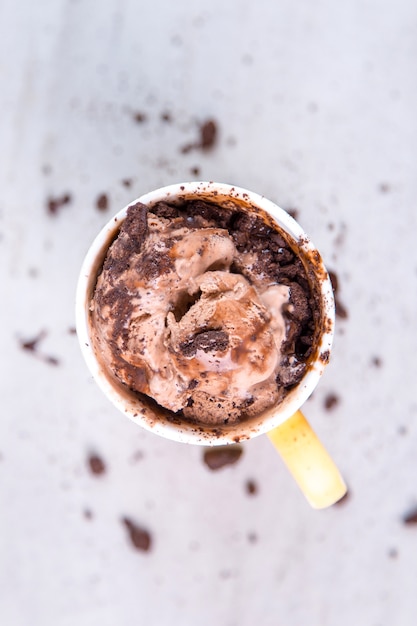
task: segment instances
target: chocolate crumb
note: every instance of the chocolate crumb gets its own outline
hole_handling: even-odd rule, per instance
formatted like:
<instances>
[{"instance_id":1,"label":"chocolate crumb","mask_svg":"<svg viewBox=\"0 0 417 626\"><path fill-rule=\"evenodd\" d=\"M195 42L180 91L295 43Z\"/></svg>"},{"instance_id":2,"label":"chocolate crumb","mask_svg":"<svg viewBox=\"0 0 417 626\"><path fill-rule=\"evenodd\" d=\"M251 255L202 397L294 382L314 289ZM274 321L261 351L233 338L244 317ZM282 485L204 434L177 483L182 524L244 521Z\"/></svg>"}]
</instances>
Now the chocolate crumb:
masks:
<instances>
[{"instance_id":1,"label":"chocolate crumb","mask_svg":"<svg viewBox=\"0 0 417 626\"><path fill-rule=\"evenodd\" d=\"M380 357L376 356L374 357L373 357L371 362L373 366L374 366L378 368L382 367L382 360Z\"/></svg>"},{"instance_id":2,"label":"chocolate crumb","mask_svg":"<svg viewBox=\"0 0 417 626\"><path fill-rule=\"evenodd\" d=\"M389 184L384 182L379 184L379 191L384 194L389 193L391 190L391 188Z\"/></svg>"},{"instance_id":3,"label":"chocolate crumb","mask_svg":"<svg viewBox=\"0 0 417 626\"><path fill-rule=\"evenodd\" d=\"M137 111L139 112L133 112L133 118L136 123L142 123L146 121L147 119L147 117L145 113Z\"/></svg>"},{"instance_id":4,"label":"chocolate crumb","mask_svg":"<svg viewBox=\"0 0 417 626\"><path fill-rule=\"evenodd\" d=\"M151 536L149 532L132 521L130 518L124 517L122 520L122 522L125 526L129 534L129 537L134 548L138 550L146 552L150 550L152 542Z\"/></svg>"},{"instance_id":5,"label":"chocolate crumb","mask_svg":"<svg viewBox=\"0 0 417 626\"><path fill-rule=\"evenodd\" d=\"M240 445L233 445L221 446L205 450L203 457L203 460L209 469L215 471L229 465L236 463L242 455L243 449Z\"/></svg>"},{"instance_id":6,"label":"chocolate crumb","mask_svg":"<svg viewBox=\"0 0 417 626\"><path fill-rule=\"evenodd\" d=\"M144 454L143 451L139 450L137 450L132 454L131 458L131 462L134 463L135 463L143 459L144 458Z\"/></svg>"},{"instance_id":7,"label":"chocolate crumb","mask_svg":"<svg viewBox=\"0 0 417 626\"><path fill-rule=\"evenodd\" d=\"M55 216L61 208L70 203L72 199L71 194L66 193L62 195L54 197L48 197L47 202L47 211L51 216Z\"/></svg>"},{"instance_id":8,"label":"chocolate crumb","mask_svg":"<svg viewBox=\"0 0 417 626\"><path fill-rule=\"evenodd\" d=\"M200 126L200 145L203 150L208 150L214 147L217 137L217 123L213 120L208 120Z\"/></svg>"},{"instance_id":9,"label":"chocolate crumb","mask_svg":"<svg viewBox=\"0 0 417 626\"><path fill-rule=\"evenodd\" d=\"M129 188L132 186L133 180L130 178L124 178L126 179L122 179L121 183L124 187Z\"/></svg>"},{"instance_id":10,"label":"chocolate crumb","mask_svg":"<svg viewBox=\"0 0 417 626\"><path fill-rule=\"evenodd\" d=\"M402 520L405 525L412 525L417 524L417 506L408 511L408 512L404 514Z\"/></svg>"},{"instance_id":11,"label":"chocolate crumb","mask_svg":"<svg viewBox=\"0 0 417 626\"><path fill-rule=\"evenodd\" d=\"M24 350L32 352L36 352L38 348L38 344L47 336L47 332L45 330L41 330L38 335L32 339L24 341L25 340L21 340L20 343L21 348Z\"/></svg>"},{"instance_id":12,"label":"chocolate crumb","mask_svg":"<svg viewBox=\"0 0 417 626\"><path fill-rule=\"evenodd\" d=\"M83 512L83 515L86 520L91 520L93 518L93 514L91 510L89 508L85 508Z\"/></svg>"},{"instance_id":13,"label":"chocolate crumb","mask_svg":"<svg viewBox=\"0 0 417 626\"><path fill-rule=\"evenodd\" d=\"M197 177L200 176L200 168L196 166L190 169L190 171L192 175Z\"/></svg>"},{"instance_id":14,"label":"chocolate crumb","mask_svg":"<svg viewBox=\"0 0 417 626\"><path fill-rule=\"evenodd\" d=\"M247 481L245 486L247 494L252 495L256 495L258 492L258 487L255 481L250 479Z\"/></svg>"},{"instance_id":15,"label":"chocolate crumb","mask_svg":"<svg viewBox=\"0 0 417 626\"><path fill-rule=\"evenodd\" d=\"M255 543L258 541L258 537L256 533L252 532L251 532L249 533L248 534L248 539L249 543Z\"/></svg>"},{"instance_id":16,"label":"chocolate crumb","mask_svg":"<svg viewBox=\"0 0 417 626\"><path fill-rule=\"evenodd\" d=\"M107 194L103 193L97 197L96 204L96 208L100 211L104 211L108 210L109 202Z\"/></svg>"},{"instance_id":17,"label":"chocolate crumb","mask_svg":"<svg viewBox=\"0 0 417 626\"><path fill-rule=\"evenodd\" d=\"M286 209L286 211L293 219L298 220L299 212L299 210L295 208L290 208Z\"/></svg>"},{"instance_id":18,"label":"chocolate crumb","mask_svg":"<svg viewBox=\"0 0 417 626\"><path fill-rule=\"evenodd\" d=\"M200 149L203 151L208 151L212 149L215 145L217 141L217 136L218 132L217 125L215 121L210 119L199 125L199 131L200 135L199 140L191 143L186 144L181 147L180 151L184 154L188 153L194 149Z\"/></svg>"},{"instance_id":19,"label":"chocolate crumb","mask_svg":"<svg viewBox=\"0 0 417 626\"><path fill-rule=\"evenodd\" d=\"M394 560L398 558L398 552L397 548L390 548L387 554L389 558Z\"/></svg>"},{"instance_id":20,"label":"chocolate crumb","mask_svg":"<svg viewBox=\"0 0 417 626\"><path fill-rule=\"evenodd\" d=\"M168 112L163 112L161 115L161 120L168 123L172 122L172 115Z\"/></svg>"},{"instance_id":21,"label":"chocolate crumb","mask_svg":"<svg viewBox=\"0 0 417 626\"><path fill-rule=\"evenodd\" d=\"M102 458L95 453L91 453L87 460L89 468L92 474L97 476L106 473L106 467L105 463Z\"/></svg>"},{"instance_id":22,"label":"chocolate crumb","mask_svg":"<svg viewBox=\"0 0 417 626\"><path fill-rule=\"evenodd\" d=\"M346 308L340 301L338 297L339 284L339 280L337 274L333 271L328 271L331 283L333 288L335 303L335 310L336 316L342 319L348 319L348 312Z\"/></svg>"},{"instance_id":23,"label":"chocolate crumb","mask_svg":"<svg viewBox=\"0 0 417 626\"><path fill-rule=\"evenodd\" d=\"M42 358L45 362L51 365L55 366L59 366L60 364L60 360L56 357L49 355L44 355Z\"/></svg>"},{"instance_id":24,"label":"chocolate crumb","mask_svg":"<svg viewBox=\"0 0 417 626\"><path fill-rule=\"evenodd\" d=\"M327 411L331 411L333 409L339 404L340 400L339 396L334 393L328 393L324 400L324 406Z\"/></svg>"},{"instance_id":25,"label":"chocolate crumb","mask_svg":"<svg viewBox=\"0 0 417 626\"><path fill-rule=\"evenodd\" d=\"M41 354L38 350L39 344L47 335L47 331L43 330L36 336L32 339L28 340L20 340L20 347L24 350L30 352L35 355L35 356L49 365L57 366L61 363L58 358L50 355Z\"/></svg>"},{"instance_id":26,"label":"chocolate crumb","mask_svg":"<svg viewBox=\"0 0 417 626\"><path fill-rule=\"evenodd\" d=\"M346 308L340 301L338 298L335 298L335 310L336 316L340 318L341 319L347 319L348 317L348 312Z\"/></svg>"},{"instance_id":27,"label":"chocolate crumb","mask_svg":"<svg viewBox=\"0 0 417 626\"><path fill-rule=\"evenodd\" d=\"M77 332L75 327L69 327L68 330L68 334L72 335L76 335L76 331Z\"/></svg>"}]
</instances>

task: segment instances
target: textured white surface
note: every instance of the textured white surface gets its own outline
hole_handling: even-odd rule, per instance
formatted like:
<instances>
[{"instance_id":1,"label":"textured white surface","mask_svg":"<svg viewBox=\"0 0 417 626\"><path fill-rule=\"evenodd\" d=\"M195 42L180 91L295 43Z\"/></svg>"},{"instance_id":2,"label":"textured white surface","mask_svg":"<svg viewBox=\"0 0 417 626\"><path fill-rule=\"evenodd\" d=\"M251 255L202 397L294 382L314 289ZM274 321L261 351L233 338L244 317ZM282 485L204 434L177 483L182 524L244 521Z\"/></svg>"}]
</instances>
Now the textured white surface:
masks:
<instances>
[{"instance_id":1,"label":"textured white surface","mask_svg":"<svg viewBox=\"0 0 417 626\"><path fill-rule=\"evenodd\" d=\"M412 0L378 1L212 1L50 0L40 2L3 0L0 7L0 258L2 284L0 468L0 622L6 626L172 625L375 626L415 624L417 609L416 527L403 525L401 516L417 503L416 402L417 220L417 9ZM309 508L265 437L246 443L242 461L215 474L202 465L201 449L165 441L136 427L111 407L90 379L72 334L75 281L87 247L108 216L142 193L169 183L194 178L190 170L197 165L201 178L230 182L264 194L285 208L297 207L300 222L338 275L349 318L339 322L332 362L305 411L351 485L351 497L342 505L320 513ZM221 128L218 147L212 152L181 154L179 147L195 139L197 121L214 117ZM153 550L146 554L133 550L120 520L125 514L152 530ZM49 332L38 349L61 360L57 368L20 349L19 340L34 338L43 328ZM93 477L85 463L91 448L103 455L109 469L103 477ZM48 195L72 194L72 202L51 218L45 207ZM322 407L328 392L336 392L342 400L330 413ZM96 211L96 197L107 192L111 203L107 214ZM247 496L244 483L250 478L258 482L259 494ZM141 125L132 120L135 112L147 114ZM123 178L133 178L130 190L120 184ZM163 122L160 114L170 111L172 122ZM381 368L371 365L375 356L381 357ZM92 520L84 518L84 509L92 510Z\"/></svg>"}]
</instances>

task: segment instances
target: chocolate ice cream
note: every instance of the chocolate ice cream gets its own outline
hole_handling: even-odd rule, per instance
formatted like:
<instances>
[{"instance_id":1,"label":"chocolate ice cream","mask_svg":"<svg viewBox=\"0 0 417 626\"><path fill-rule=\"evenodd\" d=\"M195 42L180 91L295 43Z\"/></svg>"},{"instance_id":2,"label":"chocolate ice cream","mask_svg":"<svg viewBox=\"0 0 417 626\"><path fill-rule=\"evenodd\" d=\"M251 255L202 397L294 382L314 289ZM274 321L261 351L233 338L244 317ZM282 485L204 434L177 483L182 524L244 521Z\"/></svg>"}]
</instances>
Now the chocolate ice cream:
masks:
<instances>
[{"instance_id":1,"label":"chocolate ice cream","mask_svg":"<svg viewBox=\"0 0 417 626\"><path fill-rule=\"evenodd\" d=\"M246 212L238 205L220 206L204 200L183 200L175 204L159 202L149 207L138 202L130 207L118 235L108 250L90 305L91 333L95 349L108 373L133 392L151 399L176 417L204 426L233 424L259 414L282 400L289 389L298 383L306 372L317 332L314 301L303 263L284 234L258 215Z\"/></svg>"}]
</instances>

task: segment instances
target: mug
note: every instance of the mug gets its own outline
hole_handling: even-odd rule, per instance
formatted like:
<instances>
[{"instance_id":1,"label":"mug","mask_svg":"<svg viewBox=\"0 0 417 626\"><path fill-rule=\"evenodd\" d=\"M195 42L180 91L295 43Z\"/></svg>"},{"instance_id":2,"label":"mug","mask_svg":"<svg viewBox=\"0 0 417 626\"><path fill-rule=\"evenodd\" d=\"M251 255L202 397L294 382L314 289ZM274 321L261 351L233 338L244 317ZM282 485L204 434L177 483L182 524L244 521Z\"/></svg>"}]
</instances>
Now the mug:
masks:
<instances>
[{"instance_id":1,"label":"mug","mask_svg":"<svg viewBox=\"0 0 417 626\"><path fill-rule=\"evenodd\" d=\"M245 189L227 184L211 182L187 182L172 185L152 191L135 200L115 215L99 233L89 248L81 268L76 292L76 327L82 353L93 377L108 399L123 413L137 424L159 435L178 442L209 446L216 446L240 442L265 433L277 449L307 499L314 508L326 508L345 496L346 486L334 463L300 410L317 385L329 361L335 324L333 289L320 254L298 223L285 211L263 196ZM175 417L141 394L131 391L108 370L92 340L90 321L90 303L107 251L117 235L130 207L138 202L151 207L161 201L174 204L197 199L214 203L218 206L242 211L261 218L281 233L303 263L316 306L316 341L305 372L300 381L287 392L282 401L255 417L220 429L197 425Z\"/></svg>"}]
</instances>

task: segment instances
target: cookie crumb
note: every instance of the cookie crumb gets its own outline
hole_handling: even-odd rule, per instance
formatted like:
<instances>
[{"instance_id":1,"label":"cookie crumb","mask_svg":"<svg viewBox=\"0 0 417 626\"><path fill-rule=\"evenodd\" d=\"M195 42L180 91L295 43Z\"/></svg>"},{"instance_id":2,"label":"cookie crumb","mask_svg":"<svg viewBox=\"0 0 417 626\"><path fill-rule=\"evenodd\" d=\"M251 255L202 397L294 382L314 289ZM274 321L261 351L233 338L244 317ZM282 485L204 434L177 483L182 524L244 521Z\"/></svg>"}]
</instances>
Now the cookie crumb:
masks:
<instances>
[{"instance_id":1,"label":"cookie crumb","mask_svg":"<svg viewBox=\"0 0 417 626\"><path fill-rule=\"evenodd\" d=\"M324 400L324 406L327 411L331 411L332 410L340 403L340 399L338 395L334 393L328 393Z\"/></svg>"},{"instance_id":2,"label":"cookie crumb","mask_svg":"<svg viewBox=\"0 0 417 626\"><path fill-rule=\"evenodd\" d=\"M243 450L242 446L233 444L228 446L221 446L205 450L203 457L204 462L209 469L215 471L229 465L235 464L238 461L242 454Z\"/></svg>"},{"instance_id":3,"label":"cookie crumb","mask_svg":"<svg viewBox=\"0 0 417 626\"><path fill-rule=\"evenodd\" d=\"M96 453L91 453L87 460L88 466L92 474L97 476L102 475L106 472L106 465L103 459Z\"/></svg>"},{"instance_id":4,"label":"cookie crumb","mask_svg":"<svg viewBox=\"0 0 417 626\"><path fill-rule=\"evenodd\" d=\"M60 209L67 205L71 202L72 198L71 194L65 193L64 195L58 196L53 197L51 196L47 198L46 204L49 215L53 216L57 215Z\"/></svg>"},{"instance_id":5,"label":"cookie crumb","mask_svg":"<svg viewBox=\"0 0 417 626\"><path fill-rule=\"evenodd\" d=\"M107 211L107 210L109 206L109 200L107 194L103 193L97 197L96 204L96 206L97 210L102 211Z\"/></svg>"},{"instance_id":6,"label":"cookie crumb","mask_svg":"<svg viewBox=\"0 0 417 626\"><path fill-rule=\"evenodd\" d=\"M133 113L133 119L136 123L140 124L145 122L147 120L147 116L145 113L138 111Z\"/></svg>"},{"instance_id":7,"label":"cookie crumb","mask_svg":"<svg viewBox=\"0 0 417 626\"><path fill-rule=\"evenodd\" d=\"M152 538L149 532L145 529L139 526L128 517L123 517L122 522L126 528L128 532L130 540L134 548L138 550L148 552L151 548Z\"/></svg>"},{"instance_id":8,"label":"cookie crumb","mask_svg":"<svg viewBox=\"0 0 417 626\"><path fill-rule=\"evenodd\" d=\"M402 520L405 525L412 525L417 524L417 506L416 506L403 515Z\"/></svg>"},{"instance_id":9,"label":"cookie crumb","mask_svg":"<svg viewBox=\"0 0 417 626\"><path fill-rule=\"evenodd\" d=\"M246 493L249 495L256 495L258 492L258 488L257 484L254 480L250 479L248 480L247 481L245 486L246 490Z\"/></svg>"}]
</instances>

